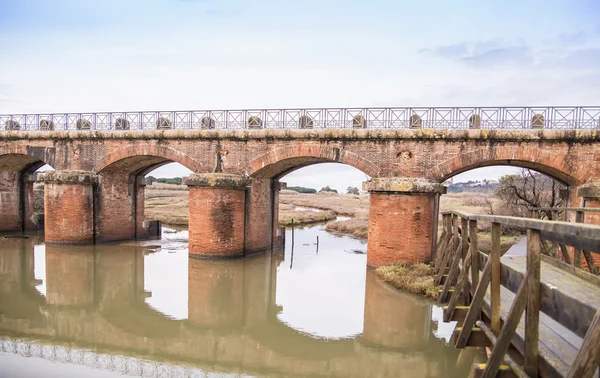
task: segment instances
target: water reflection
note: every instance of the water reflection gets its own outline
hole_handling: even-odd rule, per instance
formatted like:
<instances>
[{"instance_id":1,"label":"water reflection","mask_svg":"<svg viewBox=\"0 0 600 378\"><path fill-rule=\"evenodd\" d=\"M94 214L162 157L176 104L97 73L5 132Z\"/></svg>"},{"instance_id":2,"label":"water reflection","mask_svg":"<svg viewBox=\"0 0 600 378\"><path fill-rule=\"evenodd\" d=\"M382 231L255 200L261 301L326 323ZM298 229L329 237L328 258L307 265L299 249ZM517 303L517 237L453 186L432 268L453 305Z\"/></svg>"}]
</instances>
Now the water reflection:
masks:
<instances>
[{"instance_id":1,"label":"water reflection","mask_svg":"<svg viewBox=\"0 0 600 378\"><path fill-rule=\"evenodd\" d=\"M77 363L87 354L115 361L109 366L90 366L140 376L139 367L150 361L160 361L161 369L195 369L199 371L262 376L285 375L359 377L411 376L416 377L467 376L466 368L456 368L457 351L447 345L432 319L432 305L425 300L400 293L384 284L371 272L365 272L366 255L355 252L367 249L364 244L354 239L329 235L320 226L294 230L294 265L290 268L292 253L288 229L285 249L240 260L210 261L187 258L185 234L168 230L162 241L91 246L45 246L37 234L23 240L9 239L0 243L0 342L3 351L15 352L19 342L37 350L63 348L70 357L62 362ZM24 364L20 358L0 353L0 362L15 367ZM319 236L319 252L314 244ZM59 372L62 364L53 364Z\"/></svg>"}]
</instances>

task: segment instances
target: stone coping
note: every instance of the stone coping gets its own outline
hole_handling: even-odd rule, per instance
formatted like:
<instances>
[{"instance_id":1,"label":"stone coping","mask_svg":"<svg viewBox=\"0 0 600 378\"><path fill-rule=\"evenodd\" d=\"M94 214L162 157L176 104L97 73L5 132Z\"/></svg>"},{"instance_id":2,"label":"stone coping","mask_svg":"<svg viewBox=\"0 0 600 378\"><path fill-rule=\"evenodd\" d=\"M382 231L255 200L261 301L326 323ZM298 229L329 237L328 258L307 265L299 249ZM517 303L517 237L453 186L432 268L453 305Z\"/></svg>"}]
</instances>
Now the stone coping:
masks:
<instances>
[{"instance_id":1,"label":"stone coping","mask_svg":"<svg viewBox=\"0 0 600 378\"><path fill-rule=\"evenodd\" d=\"M184 139L213 140L217 139L240 140L339 140L392 140L396 139L415 140L463 140L532 141L555 140L577 142L591 142L600 141L600 130L596 129L563 130L547 129L517 129L513 130L475 129L463 129L459 130L445 129L309 129L263 129L253 130L245 129L243 130L159 130L121 131L117 130L85 131L0 131L0 140L93 140L106 139L129 140L168 139L179 140Z\"/></svg>"},{"instance_id":2,"label":"stone coping","mask_svg":"<svg viewBox=\"0 0 600 378\"><path fill-rule=\"evenodd\" d=\"M600 184L598 185L584 185L578 189L577 194L580 197L592 199L600 199Z\"/></svg>"},{"instance_id":3,"label":"stone coping","mask_svg":"<svg viewBox=\"0 0 600 378\"><path fill-rule=\"evenodd\" d=\"M214 188L219 188L242 189L248 186L251 180L249 177L239 175L222 173L197 173L184 178L182 184L195 187Z\"/></svg>"},{"instance_id":4,"label":"stone coping","mask_svg":"<svg viewBox=\"0 0 600 378\"><path fill-rule=\"evenodd\" d=\"M390 178L373 178L370 180L363 183L363 190L366 190L370 192L388 192L411 193L419 193L442 194L446 194L446 187L438 182L430 180L418 178L396 177Z\"/></svg>"},{"instance_id":5,"label":"stone coping","mask_svg":"<svg viewBox=\"0 0 600 378\"><path fill-rule=\"evenodd\" d=\"M97 182L97 176L94 172L75 170L58 170L54 171L47 171L42 173L38 175L38 181L49 183L81 184L92 184Z\"/></svg>"}]
</instances>

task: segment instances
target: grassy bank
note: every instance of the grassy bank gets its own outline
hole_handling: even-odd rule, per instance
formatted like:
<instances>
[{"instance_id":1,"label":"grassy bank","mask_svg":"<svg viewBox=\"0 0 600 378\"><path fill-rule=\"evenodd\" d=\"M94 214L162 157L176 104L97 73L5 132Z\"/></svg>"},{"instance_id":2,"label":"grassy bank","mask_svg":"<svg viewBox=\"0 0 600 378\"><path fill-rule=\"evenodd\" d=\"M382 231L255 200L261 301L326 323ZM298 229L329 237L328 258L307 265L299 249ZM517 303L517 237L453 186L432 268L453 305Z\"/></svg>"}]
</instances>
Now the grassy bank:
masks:
<instances>
[{"instance_id":1,"label":"grassy bank","mask_svg":"<svg viewBox=\"0 0 600 378\"><path fill-rule=\"evenodd\" d=\"M338 232L350 235L360 239L367 239L368 235L368 219L351 219L349 220L337 221L328 223L325 227L327 231L332 232Z\"/></svg>"},{"instance_id":2,"label":"grassy bank","mask_svg":"<svg viewBox=\"0 0 600 378\"><path fill-rule=\"evenodd\" d=\"M436 299L438 295L438 287L434 285L434 282L430 266L422 263L416 264L406 264L402 263L389 266L384 266L380 267L375 270L376 274L382 279L398 289L418 295L423 295L430 298Z\"/></svg>"}]
</instances>

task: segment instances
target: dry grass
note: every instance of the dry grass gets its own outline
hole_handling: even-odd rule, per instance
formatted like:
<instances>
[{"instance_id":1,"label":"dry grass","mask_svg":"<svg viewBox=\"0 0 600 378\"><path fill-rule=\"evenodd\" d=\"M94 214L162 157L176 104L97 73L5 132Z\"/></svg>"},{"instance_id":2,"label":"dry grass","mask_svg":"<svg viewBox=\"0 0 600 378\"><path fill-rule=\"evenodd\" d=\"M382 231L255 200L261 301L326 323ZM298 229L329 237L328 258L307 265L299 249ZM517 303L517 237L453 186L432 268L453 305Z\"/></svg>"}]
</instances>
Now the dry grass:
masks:
<instances>
[{"instance_id":1,"label":"dry grass","mask_svg":"<svg viewBox=\"0 0 600 378\"><path fill-rule=\"evenodd\" d=\"M491 250L491 232L478 232L478 247L479 251L489 254ZM520 235L502 235L501 238L500 250L502 254L509 249L513 245L519 241L522 236Z\"/></svg>"},{"instance_id":2,"label":"dry grass","mask_svg":"<svg viewBox=\"0 0 600 378\"><path fill-rule=\"evenodd\" d=\"M437 298L439 287L435 286L433 282L434 280L431 269L428 265L420 263L416 264L411 264L402 263L394 265L378 267L375 271L378 276L398 289L408 292L429 297L435 299Z\"/></svg>"},{"instance_id":3,"label":"dry grass","mask_svg":"<svg viewBox=\"0 0 600 378\"><path fill-rule=\"evenodd\" d=\"M281 211L280 207L279 222L279 226L287 226L291 225L293 219L295 225L317 223L326 222L334 219L338 216L332 211L323 211L319 212L309 211L299 211L293 210Z\"/></svg>"},{"instance_id":4,"label":"dry grass","mask_svg":"<svg viewBox=\"0 0 600 378\"><path fill-rule=\"evenodd\" d=\"M296 194L288 194L289 191L281 191L279 198L280 204L292 204L296 206L309 207L325 210L329 210L333 211L337 214L356 218L367 219L369 210L369 195L343 195L324 192L316 194L302 194L294 192Z\"/></svg>"},{"instance_id":5,"label":"dry grass","mask_svg":"<svg viewBox=\"0 0 600 378\"><path fill-rule=\"evenodd\" d=\"M189 200L187 186L183 185L175 185L169 184L155 183L146 187L145 192L145 216L147 220L159 220L166 224L184 226L188 225L188 204Z\"/></svg>"},{"instance_id":6,"label":"dry grass","mask_svg":"<svg viewBox=\"0 0 600 378\"><path fill-rule=\"evenodd\" d=\"M368 219L349 219L351 220L337 221L328 223L325 228L327 231L334 232L338 232L351 235L357 238L363 239L367 239L368 235Z\"/></svg>"},{"instance_id":7,"label":"dry grass","mask_svg":"<svg viewBox=\"0 0 600 378\"><path fill-rule=\"evenodd\" d=\"M188 190L188 186L186 185L176 185L174 184L160 183L155 182L145 188L148 190L160 190L179 191L183 191L187 192Z\"/></svg>"}]
</instances>

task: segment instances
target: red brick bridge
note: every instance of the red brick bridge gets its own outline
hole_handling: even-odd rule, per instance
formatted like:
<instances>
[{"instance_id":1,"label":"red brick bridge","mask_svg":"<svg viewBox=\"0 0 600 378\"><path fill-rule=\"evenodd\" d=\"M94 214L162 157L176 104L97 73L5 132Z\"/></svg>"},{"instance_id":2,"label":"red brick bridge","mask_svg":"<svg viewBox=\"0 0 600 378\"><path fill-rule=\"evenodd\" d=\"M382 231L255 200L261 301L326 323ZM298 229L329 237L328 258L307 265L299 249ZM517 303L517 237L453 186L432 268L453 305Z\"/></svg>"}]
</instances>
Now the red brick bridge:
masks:
<instances>
[{"instance_id":1,"label":"red brick bridge","mask_svg":"<svg viewBox=\"0 0 600 378\"><path fill-rule=\"evenodd\" d=\"M435 240L439 196L444 194L443 182L457 174L482 166L505 165L531 168L560 180L570 187L570 206L600 207L600 108L572 108L569 116L561 115L560 108L529 109L519 118L488 114L485 108L476 108L466 115L459 115L460 108L450 109L452 118L435 118L441 109L428 108L427 113L406 113L403 118L390 118L395 109L385 109L380 122L374 115L375 110L364 110L360 115L339 117L339 122L328 120L323 109L316 113L297 111L296 119L279 111L277 121L270 121L270 111L241 111L247 121L232 119L233 112L208 112L201 118L194 112L152 113L154 118L144 118L144 113L13 116L0 116L6 128L0 134L0 231L33 228L33 172L46 163L57 169L38 178L45 182L45 230L47 243L97 243L144 237L144 175L165 163L177 162L195 172L185 182L190 188L189 253L200 257L225 258L254 254L270 248L276 230L279 178L296 169L321 162L337 162L353 166L372 178L363 185L370 193L368 266L376 266L402 261L425 261L430 258ZM188 117L182 122L179 113Z\"/></svg>"}]
</instances>

